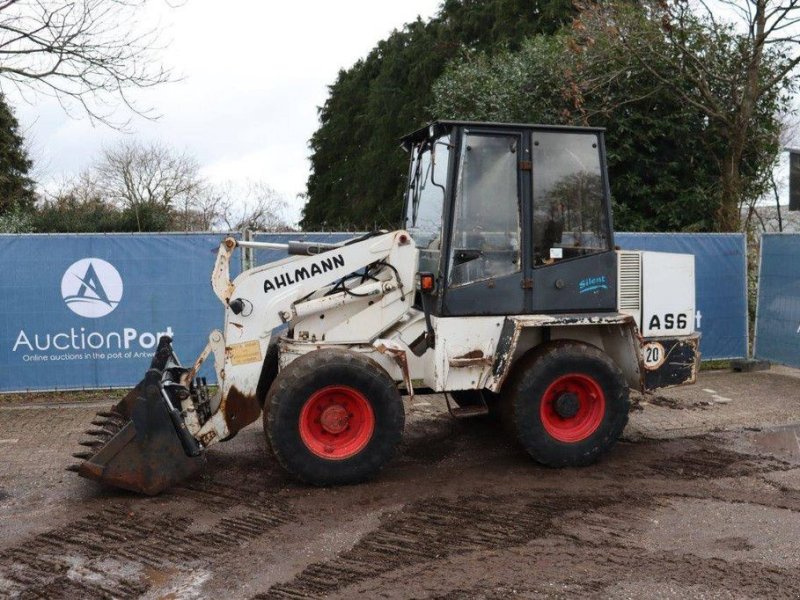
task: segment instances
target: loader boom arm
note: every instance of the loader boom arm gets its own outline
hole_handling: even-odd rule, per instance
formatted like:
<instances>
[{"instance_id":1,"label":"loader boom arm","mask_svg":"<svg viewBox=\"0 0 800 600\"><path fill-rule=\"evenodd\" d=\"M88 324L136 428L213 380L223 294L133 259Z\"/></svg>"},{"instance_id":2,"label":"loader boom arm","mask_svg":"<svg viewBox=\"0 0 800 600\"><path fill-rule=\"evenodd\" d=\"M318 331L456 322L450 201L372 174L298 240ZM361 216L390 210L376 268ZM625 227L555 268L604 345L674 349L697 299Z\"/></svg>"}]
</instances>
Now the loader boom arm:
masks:
<instances>
[{"instance_id":1,"label":"loader boom arm","mask_svg":"<svg viewBox=\"0 0 800 600\"><path fill-rule=\"evenodd\" d=\"M231 282L229 276L230 259L238 243L229 237L220 246L212 276L212 288L226 307L224 335L215 331L210 335L209 350L214 356L220 391L212 404L213 414L194 435L205 446L227 437L259 417L262 399L257 397L258 383L273 330L284 324L291 326L298 320L319 312L338 309L366 297L385 306L380 323L380 330L388 329L407 312L413 301L416 250L410 237L405 231L395 231L340 245L311 256L293 256L243 272ZM366 280L356 278L335 288L328 287L353 273L375 264L383 266L378 275ZM364 341L369 342L376 335L368 335ZM200 366L198 361L193 372Z\"/></svg>"}]
</instances>

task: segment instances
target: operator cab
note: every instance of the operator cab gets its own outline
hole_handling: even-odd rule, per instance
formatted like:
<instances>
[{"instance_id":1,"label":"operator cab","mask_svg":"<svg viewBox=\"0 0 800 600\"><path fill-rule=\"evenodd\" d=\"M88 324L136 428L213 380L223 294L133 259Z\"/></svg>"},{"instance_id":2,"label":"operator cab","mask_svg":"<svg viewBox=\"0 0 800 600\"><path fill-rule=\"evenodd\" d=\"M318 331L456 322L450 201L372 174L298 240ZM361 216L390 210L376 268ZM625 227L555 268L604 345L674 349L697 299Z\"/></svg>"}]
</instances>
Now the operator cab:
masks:
<instances>
[{"instance_id":1,"label":"operator cab","mask_svg":"<svg viewBox=\"0 0 800 600\"><path fill-rule=\"evenodd\" d=\"M483 123L459 121L437 121L402 138L403 146L411 155L404 214L404 228L411 234L419 250L419 271L433 273L437 283L431 312L437 316L493 315L614 311L616 307L616 263L602 128Z\"/></svg>"}]
</instances>

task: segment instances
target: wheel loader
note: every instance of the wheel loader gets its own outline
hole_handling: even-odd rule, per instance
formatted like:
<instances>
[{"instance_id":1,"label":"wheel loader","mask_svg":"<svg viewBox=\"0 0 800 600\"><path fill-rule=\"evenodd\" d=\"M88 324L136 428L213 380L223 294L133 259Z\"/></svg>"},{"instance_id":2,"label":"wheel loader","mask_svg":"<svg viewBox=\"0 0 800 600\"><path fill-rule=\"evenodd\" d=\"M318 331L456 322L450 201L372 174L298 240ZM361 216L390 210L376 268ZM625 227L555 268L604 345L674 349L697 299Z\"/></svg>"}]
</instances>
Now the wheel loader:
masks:
<instances>
[{"instance_id":1,"label":"wheel loader","mask_svg":"<svg viewBox=\"0 0 800 600\"><path fill-rule=\"evenodd\" d=\"M404 429L403 396L443 392L454 417L472 417L497 412L521 446L539 463L555 467L588 465L611 448L627 424L630 392L695 382L699 358L699 334L695 332L694 260L691 255L616 250L602 129L439 120L406 136L401 143L410 155L403 230L371 232L337 244L291 242L286 245L224 239L217 254L210 284L224 308L224 329L212 331L199 358L184 367L177 358L170 338L162 337L144 379L112 409L98 414L75 471L85 477L137 492L156 494L200 468L205 451L262 417L268 445L281 465L300 480L315 485L351 484L370 478L392 458ZM231 281L228 267L237 248L285 248L286 258L247 270ZM213 356L217 387L198 376L199 367Z\"/></svg>"}]
</instances>

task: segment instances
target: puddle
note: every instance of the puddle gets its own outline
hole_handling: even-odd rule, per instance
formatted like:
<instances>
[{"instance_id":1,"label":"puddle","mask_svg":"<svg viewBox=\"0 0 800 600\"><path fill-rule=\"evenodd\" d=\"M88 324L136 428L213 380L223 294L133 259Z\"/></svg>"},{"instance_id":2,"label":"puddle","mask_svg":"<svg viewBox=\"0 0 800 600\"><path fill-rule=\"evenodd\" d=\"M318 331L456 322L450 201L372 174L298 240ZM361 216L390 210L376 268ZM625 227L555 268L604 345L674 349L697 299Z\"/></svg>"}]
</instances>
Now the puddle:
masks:
<instances>
[{"instance_id":1,"label":"puddle","mask_svg":"<svg viewBox=\"0 0 800 600\"><path fill-rule=\"evenodd\" d=\"M747 433L746 438L747 442L762 453L769 454L782 459L796 461L800 462L800 427L796 426L789 426L780 428Z\"/></svg>"}]
</instances>

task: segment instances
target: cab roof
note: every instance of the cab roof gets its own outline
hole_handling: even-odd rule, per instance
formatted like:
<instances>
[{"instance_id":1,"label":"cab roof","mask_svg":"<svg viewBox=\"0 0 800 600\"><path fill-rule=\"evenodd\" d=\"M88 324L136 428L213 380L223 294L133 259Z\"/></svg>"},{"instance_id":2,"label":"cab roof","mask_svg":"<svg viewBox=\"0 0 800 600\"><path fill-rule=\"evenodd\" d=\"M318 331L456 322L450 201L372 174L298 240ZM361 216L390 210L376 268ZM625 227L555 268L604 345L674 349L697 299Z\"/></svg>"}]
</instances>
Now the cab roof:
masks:
<instances>
[{"instance_id":1,"label":"cab roof","mask_svg":"<svg viewBox=\"0 0 800 600\"><path fill-rule=\"evenodd\" d=\"M460 126L477 127L491 129L531 129L555 131L576 132L590 132L601 133L605 131L605 128L595 127L588 127L561 125L550 125L522 123L485 122L477 121L455 120L436 120L402 137L401 140L402 145L407 148L416 143L429 138L431 126L438 133L442 130L448 129L455 126Z\"/></svg>"}]
</instances>

